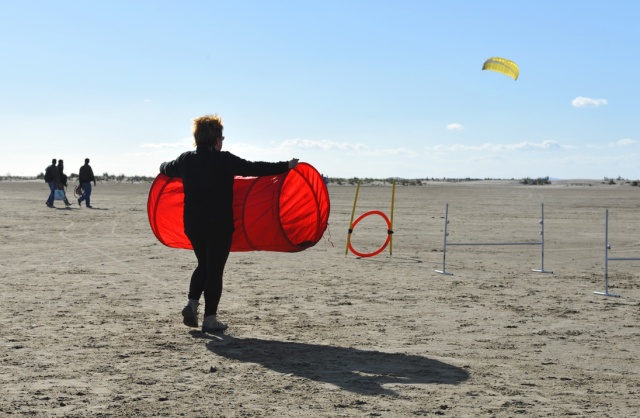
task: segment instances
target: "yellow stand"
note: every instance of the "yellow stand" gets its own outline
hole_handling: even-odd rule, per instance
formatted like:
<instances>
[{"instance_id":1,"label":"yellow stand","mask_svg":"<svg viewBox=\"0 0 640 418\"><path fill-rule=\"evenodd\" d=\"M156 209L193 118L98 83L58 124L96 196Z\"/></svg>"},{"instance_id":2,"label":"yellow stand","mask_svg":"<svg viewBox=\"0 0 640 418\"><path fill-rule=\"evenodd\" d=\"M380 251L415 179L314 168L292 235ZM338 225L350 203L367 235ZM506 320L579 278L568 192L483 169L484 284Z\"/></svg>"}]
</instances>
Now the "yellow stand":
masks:
<instances>
[{"instance_id":1,"label":"yellow stand","mask_svg":"<svg viewBox=\"0 0 640 418\"><path fill-rule=\"evenodd\" d=\"M350 242L350 238L353 231L352 227L353 223L356 205L356 204L358 197L360 185L360 182L358 182L352 212L349 227L345 252L345 255L349 254L348 253L349 246Z\"/></svg>"}]
</instances>

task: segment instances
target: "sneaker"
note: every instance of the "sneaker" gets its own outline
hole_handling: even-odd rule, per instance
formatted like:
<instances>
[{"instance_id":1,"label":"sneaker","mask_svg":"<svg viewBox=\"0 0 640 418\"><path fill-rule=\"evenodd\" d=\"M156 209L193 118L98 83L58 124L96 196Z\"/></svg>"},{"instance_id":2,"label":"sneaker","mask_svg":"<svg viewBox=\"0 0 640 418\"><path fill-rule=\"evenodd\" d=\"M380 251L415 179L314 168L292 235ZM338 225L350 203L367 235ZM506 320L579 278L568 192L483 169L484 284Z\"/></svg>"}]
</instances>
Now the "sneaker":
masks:
<instances>
[{"instance_id":1,"label":"sneaker","mask_svg":"<svg viewBox=\"0 0 640 418\"><path fill-rule=\"evenodd\" d=\"M51 208L55 208L56 207L52 204L46 203L47 207Z\"/></svg>"},{"instance_id":2,"label":"sneaker","mask_svg":"<svg viewBox=\"0 0 640 418\"><path fill-rule=\"evenodd\" d=\"M92 206L88 205L85 207L90 208L94 208Z\"/></svg>"},{"instance_id":3,"label":"sneaker","mask_svg":"<svg viewBox=\"0 0 640 418\"><path fill-rule=\"evenodd\" d=\"M217 320L216 315L210 315L205 317L202 326L202 333L212 333L226 330L229 326L225 323L221 322Z\"/></svg>"},{"instance_id":4,"label":"sneaker","mask_svg":"<svg viewBox=\"0 0 640 418\"><path fill-rule=\"evenodd\" d=\"M81 208L81 200L80 199L76 200L78 201L78 204Z\"/></svg>"},{"instance_id":5,"label":"sneaker","mask_svg":"<svg viewBox=\"0 0 640 418\"><path fill-rule=\"evenodd\" d=\"M198 327L198 305L193 306L192 304L187 304L182 311L183 318L183 322L186 326L196 328Z\"/></svg>"}]
</instances>

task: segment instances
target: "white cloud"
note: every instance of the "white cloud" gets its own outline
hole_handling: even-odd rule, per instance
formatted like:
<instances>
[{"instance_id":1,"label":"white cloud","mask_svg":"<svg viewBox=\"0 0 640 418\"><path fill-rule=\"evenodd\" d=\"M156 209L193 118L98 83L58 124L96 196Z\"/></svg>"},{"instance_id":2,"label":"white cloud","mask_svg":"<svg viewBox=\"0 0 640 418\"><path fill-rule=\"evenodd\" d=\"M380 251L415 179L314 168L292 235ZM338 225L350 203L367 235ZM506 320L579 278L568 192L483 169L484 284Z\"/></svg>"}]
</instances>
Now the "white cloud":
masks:
<instances>
[{"instance_id":1,"label":"white cloud","mask_svg":"<svg viewBox=\"0 0 640 418\"><path fill-rule=\"evenodd\" d=\"M449 130L459 131L464 129L464 127L462 124L456 123L449 123L451 124L447 124L446 129Z\"/></svg>"},{"instance_id":2,"label":"white cloud","mask_svg":"<svg viewBox=\"0 0 640 418\"><path fill-rule=\"evenodd\" d=\"M145 148L175 148L188 147L192 147L193 143L193 139L185 138L177 142L171 143L144 143L139 146Z\"/></svg>"},{"instance_id":3,"label":"white cloud","mask_svg":"<svg viewBox=\"0 0 640 418\"><path fill-rule=\"evenodd\" d=\"M533 143L526 141L517 144L505 145L506 149L511 150L527 150L531 149L534 150L545 149L543 150L550 149L561 149L565 148L556 141L547 140L537 143Z\"/></svg>"},{"instance_id":4,"label":"white cloud","mask_svg":"<svg viewBox=\"0 0 640 418\"><path fill-rule=\"evenodd\" d=\"M401 155L409 157L417 157L419 153L411 149L401 147L395 148L373 148L364 144L360 143L339 142L327 140L292 139L286 140L276 148L279 150L298 150L302 151L315 150L334 152L338 152L344 154L364 156L375 157L380 156Z\"/></svg>"},{"instance_id":5,"label":"white cloud","mask_svg":"<svg viewBox=\"0 0 640 418\"><path fill-rule=\"evenodd\" d=\"M464 152L473 151L494 152L507 151L530 150L542 150L565 149L570 149L575 147L562 145L556 141L548 140L535 143L527 141L511 144L496 144L486 143L479 145L471 145L457 144L447 145L441 144L431 147L426 147L426 150L440 152Z\"/></svg>"},{"instance_id":6,"label":"white cloud","mask_svg":"<svg viewBox=\"0 0 640 418\"><path fill-rule=\"evenodd\" d=\"M574 99L571 103L573 107L579 107L577 108L586 107L597 107L607 105L608 101L605 99L597 99L579 96Z\"/></svg>"},{"instance_id":7,"label":"white cloud","mask_svg":"<svg viewBox=\"0 0 640 418\"><path fill-rule=\"evenodd\" d=\"M627 146L635 144L639 142L638 140L634 140L629 138L624 138L626 139L621 139L617 141L610 143L609 142L609 146L616 147L614 146L620 147Z\"/></svg>"},{"instance_id":8,"label":"white cloud","mask_svg":"<svg viewBox=\"0 0 640 418\"><path fill-rule=\"evenodd\" d=\"M394 148L373 148L364 144L360 143L339 142L328 140L291 139L284 141L278 145L275 144L270 147L262 147L247 143L236 143L230 146L226 149L235 154L248 158L256 158L256 155L262 158L266 156L285 155L289 153L304 153L310 155L314 152L322 152L337 153L343 155L362 156L371 157L397 155L401 155L409 157L416 157L421 154L414 150L402 147Z\"/></svg>"},{"instance_id":9,"label":"white cloud","mask_svg":"<svg viewBox=\"0 0 640 418\"><path fill-rule=\"evenodd\" d=\"M282 149L288 148L307 149L320 149L326 151L336 150L339 151L362 151L368 149L366 145L359 143L338 142L327 140L318 140L320 141L305 139L290 139L285 141L277 148Z\"/></svg>"}]
</instances>

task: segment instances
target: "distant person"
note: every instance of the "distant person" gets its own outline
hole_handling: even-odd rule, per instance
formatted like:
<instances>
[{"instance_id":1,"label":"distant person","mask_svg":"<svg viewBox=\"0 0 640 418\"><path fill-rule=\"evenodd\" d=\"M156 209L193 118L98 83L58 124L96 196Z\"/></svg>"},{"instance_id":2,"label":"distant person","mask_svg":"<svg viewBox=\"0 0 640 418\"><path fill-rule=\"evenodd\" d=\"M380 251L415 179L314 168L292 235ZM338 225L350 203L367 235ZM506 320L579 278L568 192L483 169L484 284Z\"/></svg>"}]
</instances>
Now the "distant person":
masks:
<instances>
[{"instance_id":1,"label":"distant person","mask_svg":"<svg viewBox=\"0 0 640 418\"><path fill-rule=\"evenodd\" d=\"M55 191L57 188L57 169L56 165L57 161L55 158L52 161L51 165L47 166L45 172L44 176L44 180L48 185L50 189L50 194L46 202L47 207L51 208L55 208L54 203L55 195Z\"/></svg>"},{"instance_id":2,"label":"distant person","mask_svg":"<svg viewBox=\"0 0 640 418\"><path fill-rule=\"evenodd\" d=\"M160 172L168 176L182 178L184 189L184 230L192 245L197 259L197 266L191 277L188 296L188 303L182 311L184 325L191 327L198 327L198 309L200 297L204 293L205 308L202 332L212 332L226 330L227 324L217 320L217 311L223 288L223 276L224 268L230 252L234 228L233 209L233 190L234 176L261 176L279 174L296 167L298 163L297 159L277 163L261 162L250 162L221 149L224 141L222 119L217 115L207 115L194 119L193 128L196 150L183 153L175 160L161 164Z\"/></svg>"},{"instance_id":3,"label":"distant person","mask_svg":"<svg viewBox=\"0 0 640 418\"><path fill-rule=\"evenodd\" d=\"M65 191L67 185L67 177L64 173L64 164L62 159L59 159L57 167L58 175L56 179L57 183L57 189ZM63 201L67 208L71 206L71 205L66 196L66 192L65 192Z\"/></svg>"},{"instance_id":4,"label":"distant person","mask_svg":"<svg viewBox=\"0 0 640 418\"><path fill-rule=\"evenodd\" d=\"M77 200L80 207L81 206L81 202L85 200L87 208L93 208L90 204L90 197L92 192L92 188L91 183L92 181L94 186L96 185L95 177L92 169L90 165L89 166L90 159L86 157L84 165L80 167L79 174L79 181L83 192L81 197Z\"/></svg>"}]
</instances>

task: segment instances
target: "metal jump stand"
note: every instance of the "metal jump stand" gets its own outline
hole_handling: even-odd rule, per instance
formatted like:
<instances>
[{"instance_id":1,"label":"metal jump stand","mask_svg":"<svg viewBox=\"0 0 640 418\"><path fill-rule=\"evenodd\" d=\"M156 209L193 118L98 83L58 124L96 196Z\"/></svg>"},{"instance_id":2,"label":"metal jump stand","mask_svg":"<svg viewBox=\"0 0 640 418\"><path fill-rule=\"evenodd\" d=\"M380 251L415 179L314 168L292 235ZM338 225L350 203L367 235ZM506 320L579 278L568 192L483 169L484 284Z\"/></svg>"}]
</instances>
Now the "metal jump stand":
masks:
<instances>
[{"instance_id":1,"label":"metal jump stand","mask_svg":"<svg viewBox=\"0 0 640 418\"><path fill-rule=\"evenodd\" d=\"M620 297L620 294L614 294L609 292L608 283L608 265L609 261L632 261L630 260L639 261L640 258L629 258L609 257L609 252L611 249L608 239L608 233L609 215L609 211L610 210L606 209L605 222L605 277L604 292L594 292L594 294L613 297Z\"/></svg>"},{"instance_id":2,"label":"metal jump stand","mask_svg":"<svg viewBox=\"0 0 640 418\"><path fill-rule=\"evenodd\" d=\"M554 273L551 271L546 271L544 268L544 204L541 205L542 211L541 219L539 222L541 229L540 235L542 240L538 242L500 242L488 243L490 242L479 243L461 242L459 243L447 241L448 233L448 226L449 222L448 217L448 204L447 202L445 213L444 241L443 254L443 265L442 270L435 270L436 272L447 275L452 275L454 274L446 271L446 256L447 246L506 246L529 245L541 245L541 269L531 269L535 272L546 273Z\"/></svg>"}]
</instances>

